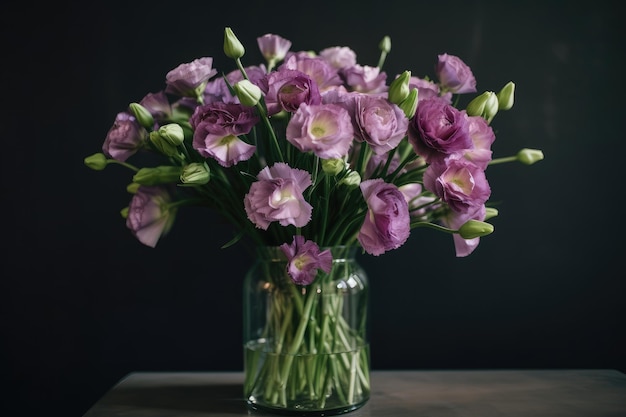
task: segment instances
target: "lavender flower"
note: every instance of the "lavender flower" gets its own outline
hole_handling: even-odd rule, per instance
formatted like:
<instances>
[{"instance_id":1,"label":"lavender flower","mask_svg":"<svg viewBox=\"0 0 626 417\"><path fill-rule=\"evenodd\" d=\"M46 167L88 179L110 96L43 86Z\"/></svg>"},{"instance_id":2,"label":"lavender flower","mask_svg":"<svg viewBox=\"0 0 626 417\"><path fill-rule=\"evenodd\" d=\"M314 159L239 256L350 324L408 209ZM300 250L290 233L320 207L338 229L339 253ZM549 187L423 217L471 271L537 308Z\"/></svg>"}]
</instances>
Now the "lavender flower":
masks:
<instances>
[{"instance_id":1,"label":"lavender flower","mask_svg":"<svg viewBox=\"0 0 626 417\"><path fill-rule=\"evenodd\" d=\"M168 233L172 226L176 215L176 209L169 206L171 200L171 196L165 187L159 186L140 186L131 200L128 210L126 225L140 242L150 247L155 247L160 237Z\"/></svg>"},{"instance_id":2,"label":"lavender flower","mask_svg":"<svg viewBox=\"0 0 626 417\"><path fill-rule=\"evenodd\" d=\"M195 97L201 94L208 80L212 77L217 74L217 70L212 68L213 59L210 57L205 57L196 59L191 62L181 64L166 74L166 88L164 92L180 96Z\"/></svg>"},{"instance_id":3,"label":"lavender flower","mask_svg":"<svg viewBox=\"0 0 626 417\"><path fill-rule=\"evenodd\" d=\"M267 76L267 86L265 89L265 99L268 115L273 115L283 110L291 113L295 112L302 103L312 105L321 103L321 96L317 84L306 74L298 70L280 69L277 71L273 72Z\"/></svg>"},{"instance_id":4,"label":"lavender flower","mask_svg":"<svg viewBox=\"0 0 626 417\"><path fill-rule=\"evenodd\" d=\"M445 53L438 56L438 62L435 71L443 90L458 94L469 93L476 92L476 81L471 69L459 57Z\"/></svg>"},{"instance_id":5,"label":"lavender flower","mask_svg":"<svg viewBox=\"0 0 626 417\"><path fill-rule=\"evenodd\" d=\"M312 206L304 200L303 191L312 184L310 174L306 171L292 168L284 163L278 163L273 166L264 168L257 176L257 181L251 184L249 192L244 197L245 210L249 220L255 224L257 228L267 230L271 222L278 221L282 226L293 225L297 227L304 227L311 219Z\"/></svg>"},{"instance_id":6,"label":"lavender flower","mask_svg":"<svg viewBox=\"0 0 626 417\"><path fill-rule=\"evenodd\" d=\"M377 256L391 250L402 246L408 238L410 233L410 216L407 202L402 194L395 185L387 183L380 179L372 179L361 182L360 187L367 205L368 209L358 235L358 241L367 253Z\"/></svg>"},{"instance_id":7,"label":"lavender flower","mask_svg":"<svg viewBox=\"0 0 626 417\"><path fill-rule=\"evenodd\" d=\"M276 63L284 59L292 44L290 41L278 35L272 34L266 34L257 38L257 43L260 51L268 63L268 69L271 70Z\"/></svg>"},{"instance_id":8,"label":"lavender flower","mask_svg":"<svg viewBox=\"0 0 626 417\"><path fill-rule=\"evenodd\" d=\"M349 68L355 66L357 63L356 53L352 49L348 47L343 47L336 46L323 49L319 52L319 56L333 67L339 70Z\"/></svg>"},{"instance_id":9,"label":"lavender flower","mask_svg":"<svg viewBox=\"0 0 626 417\"><path fill-rule=\"evenodd\" d=\"M319 57L313 57L306 55L299 55L295 54L290 56L282 66L281 69L288 69L301 71L309 76L317 85L319 90L322 94L327 91L341 86L343 82L339 74L338 70L325 60Z\"/></svg>"},{"instance_id":10,"label":"lavender flower","mask_svg":"<svg viewBox=\"0 0 626 417\"><path fill-rule=\"evenodd\" d=\"M311 152L323 159L340 158L347 154L352 144L353 134L353 129L350 116L346 110L338 105L332 104L308 105L304 102L293 115L286 129L286 139L303 152Z\"/></svg>"},{"instance_id":11,"label":"lavender flower","mask_svg":"<svg viewBox=\"0 0 626 417\"><path fill-rule=\"evenodd\" d=\"M438 161L453 153L472 148L472 142L469 132L469 123L467 114L438 98L430 98L419 103L417 111L408 128L408 139L417 154L423 157L427 163Z\"/></svg>"},{"instance_id":12,"label":"lavender flower","mask_svg":"<svg viewBox=\"0 0 626 417\"><path fill-rule=\"evenodd\" d=\"M329 249L321 251L318 245L314 242L306 239L300 235L295 235L291 244L285 243L279 246L287 258L287 271L295 284L302 285L308 285L313 282L317 274L317 270L320 269L326 273L330 273L332 266L332 255Z\"/></svg>"},{"instance_id":13,"label":"lavender flower","mask_svg":"<svg viewBox=\"0 0 626 417\"><path fill-rule=\"evenodd\" d=\"M355 64L357 65L342 69L340 73L349 87L354 91L371 94L380 94L385 93L388 89L386 82L387 76L385 72L381 72L379 68L363 65Z\"/></svg>"},{"instance_id":14,"label":"lavender flower","mask_svg":"<svg viewBox=\"0 0 626 417\"><path fill-rule=\"evenodd\" d=\"M368 143L371 147L374 153L380 155L394 149L406 135L409 122L404 113L398 106L390 102L386 98L360 94L354 95L354 111L355 135L357 139Z\"/></svg>"},{"instance_id":15,"label":"lavender flower","mask_svg":"<svg viewBox=\"0 0 626 417\"><path fill-rule=\"evenodd\" d=\"M119 161L125 161L131 156L135 154L138 150L142 148L147 137L147 133L145 129L141 127L135 117L126 112L121 112L117 114L114 124L108 132L102 147L102 150L105 155Z\"/></svg>"},{"instance_id":16,"label":"lavender flower","mask_svg":"<svg viewBox=\"0 0 626 417\"><path fill-rule=\"evenodd\" d=\"M259 120L252 108L237 104L222 103L216 102L197 107L189 121L194 130L193 139L193 146L201 156L214 158L221 166L228 167L250 158L255 151L256 147L241 140L238 135L246 135Z\"/></svg>"}]
</instances>

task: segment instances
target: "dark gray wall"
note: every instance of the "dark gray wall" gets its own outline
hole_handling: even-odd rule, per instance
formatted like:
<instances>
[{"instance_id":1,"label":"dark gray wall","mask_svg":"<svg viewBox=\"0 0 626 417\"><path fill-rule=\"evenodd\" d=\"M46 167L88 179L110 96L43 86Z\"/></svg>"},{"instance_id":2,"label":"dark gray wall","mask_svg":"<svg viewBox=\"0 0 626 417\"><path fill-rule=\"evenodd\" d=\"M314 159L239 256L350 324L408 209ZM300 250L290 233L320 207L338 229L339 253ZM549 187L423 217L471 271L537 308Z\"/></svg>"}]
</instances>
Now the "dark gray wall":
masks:
<instances>
[{"instance_id":1,"label":"dark gray wall","mask_svg":"<svg viewBox=\"0 0 626 417\"><path fill-rule=\"evenodd\" d=\"M228 227L203 210L183 210L172 233L152 250L133 239L117 212L128 203L122 168L114 167L98 173L83 166L82 158L98 150L117 112L146 94L163 88L166 71L200 56L213 56L217 69L232 69L231 62L222 56L223 27L230 25L247 48L244 64L260 63L255 37L273 31L293 41L293 49L318 49L339 44L353 47L361 64L376 65L379 40L389 34L393 46L385 68L391 75L409 69L416 75L431 74L438 53L459 54L474 70L480 91L498 89L511 79L517 86L514 110L496 116L495 155L510 155L522 147L542 148L547 159L532 167L511 164L488 169L493 200L502 201L494 235L485 238L471 257L456 259L450 237L428 230L415 230L406 246L380 257L361 257L373 287L371 311L372 366L376 369L415 368L611 368L626 371L623 198L624 135L622 126L624 30L615 5L602 0L575 7L568 2L540 2L511 6L507 2L467 1L412 2L391 0L380 3L346 2L243 3L228 2L124 4L103 3L38 10L43 19L33 19L34 10L4 11L5 20L16 21L16 29L2 28L10 59L4 61L2 144L2 274L0 292L2 378L7 386L0 404L14 415L80 415L127 372L150 370L241 370L241 282L250 260L239 248L218 249L230 236Z\"/></svg>"}]
</instances>

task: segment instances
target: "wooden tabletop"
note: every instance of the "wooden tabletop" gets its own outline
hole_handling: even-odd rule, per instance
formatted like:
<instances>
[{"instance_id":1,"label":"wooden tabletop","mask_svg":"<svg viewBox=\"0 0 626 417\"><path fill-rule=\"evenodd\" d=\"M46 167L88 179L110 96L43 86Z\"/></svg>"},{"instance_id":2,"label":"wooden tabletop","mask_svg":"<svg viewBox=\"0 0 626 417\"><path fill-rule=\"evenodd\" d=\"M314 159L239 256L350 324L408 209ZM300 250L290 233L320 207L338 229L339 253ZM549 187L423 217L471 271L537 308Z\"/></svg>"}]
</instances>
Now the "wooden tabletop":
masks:
<instances>
[{"instance_id":1,"label":"wooden tabletop","mask_svg":"<svg viewBox=\"0 0 626 417\"><path fill-rule=\"evenodd\" d=\"M371 398L365 406L349 413L344 417L413 417L417 416L440 417L464 416L491 417L626 417L626 374L611 369L573 369L569 370L457 370L426 371L416 370L394 371L373 371L371 375ZM137 372L128 374L87 411L84 417L227 417L268 415L249 411L243 399L243 372Z\"/></svg>"}]
</instances>

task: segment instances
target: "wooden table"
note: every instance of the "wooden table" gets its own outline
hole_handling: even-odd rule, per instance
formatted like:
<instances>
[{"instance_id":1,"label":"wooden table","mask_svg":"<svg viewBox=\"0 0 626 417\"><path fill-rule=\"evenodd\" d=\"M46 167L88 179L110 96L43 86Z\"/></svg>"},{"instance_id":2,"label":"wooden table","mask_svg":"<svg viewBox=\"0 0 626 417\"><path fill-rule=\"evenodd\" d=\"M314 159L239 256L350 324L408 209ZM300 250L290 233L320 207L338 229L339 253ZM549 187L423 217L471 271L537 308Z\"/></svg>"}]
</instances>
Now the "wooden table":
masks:
<instances>
[{"instance_id":1,"label":"wooden table","mask_svg":"<svg viewBox=\"0 0 626 417\"><path fill-rule=\"evenodd\" d=\"M373 371L371 375L372 395L366 406L344 415L348 417L413 417L417 416L440 417L446 416L507 417L626 417L626 374L610 369L573 370L509 370ZM243 372L137 372L128 374L87 411L84 417L201 417L227 417L267 415L248 411L242 395Z\"/></svg>"}]
</instances>

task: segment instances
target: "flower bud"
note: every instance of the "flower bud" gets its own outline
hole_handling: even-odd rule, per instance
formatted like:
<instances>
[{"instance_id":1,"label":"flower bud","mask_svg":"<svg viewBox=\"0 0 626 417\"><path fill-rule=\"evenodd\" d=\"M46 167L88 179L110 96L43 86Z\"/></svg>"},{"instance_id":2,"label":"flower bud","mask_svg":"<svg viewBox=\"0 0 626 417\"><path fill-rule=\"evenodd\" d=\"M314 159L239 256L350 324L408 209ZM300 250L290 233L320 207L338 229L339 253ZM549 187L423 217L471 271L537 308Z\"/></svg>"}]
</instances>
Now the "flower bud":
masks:
<instances>
[{"instance_id":1,"label":"flower bud","mask_svg":"<svg viewBox=\"0 0 626 417\"><path fill-rule=\"evenodd\" d=\"M338 184L347 186L347 187L351 188L355 188L359 186L361 182L361 178L358 172L356 171L350 171L349 173L340 180Z\"/></svg>"},{"instance_id":2,"label":"flower bud","mask_svg":"<svg viewBox=\"0 0 626 417\"><path fill-rule=\"evenodd\" d=\"M107 160L106 156L102 153L96 153L83 159L86 166L94 170L99 171L103 170L107 165Z\"/></svg>"},{"instance_id":3,"label":"flower bud","mask_svg":"<svg viewBox=\"0 0 626 417\"><path fill-rule=\"evenodd\" d=\"M486 91L472 100L471 100L466 107L466 111L469 116L482 116L487 122L491 122L497 113L498 109L498 99L495 93L490 91Z\"/></svg>"},{"instance_id":4,"label":"flower bud","mask_svg":"<svg viewBox=\"0 0 626 417\"><path fill-rule=\"evenodd\" d=\"M335 176L342 172L346 168L346 164L344 160L340 158L334 158L332 159L323 159L321 163L323 172L328 175Z\"/></svg>"},{"instance_id":5,"label":"flower bud","mask_svg":"<svg viewBox=\"0 0 626 417\"><path fill-rule=\"evenodd\" d=\"M380 43L379 44L379 49L384 53L389 53L391 49L391 40L389 36L384 36Z\"/></svg>"},{"instance_id":6,"label":"flower bud","mask_svg":"<svg viewBox=\"0 0 626 417\"><path fill-rule=\"evenodd\" d=\"M150 186L169 183L178 183L182 171L182 167L166 165L164 166L141 168L133 177L133 182L143 185Z\"/></svg>"},{"instance_id":7,"label":"flower bud","mask_svg":"<svg viewBox=\"0 0 626 417\"><path fill-rule=\"evenodd\" d=\"M173 146L177 146L181 145L184 141L184 133L183 128L179 125L175 123L170 123L159 128L158 132L161 138L163 139Z\"/></svg>"},{"instance_id":8,"label":"flower bud","mask_svg":"<svg viewBox=\"0 0 626 417\"><path fill-rule=\"evenodd\" d=\"M260 88L256 85L246 79L244 79L233 85L235 93L239 100L242 105L251 107L256 105L260 100L262 96L262 92Z\"/></svg>"},{"instance_id":9,"label":"flower bud","mask_svg":"<svg viewBox=\"0 0 626 417\"><path fill-rule=\"evenodd\" d=\"M135 117L141 126L149 130L153 129L154 123L154 119L152 115L145 107L138 103L130 103L129 107L132 113Z\"/></svg>"},{"instance_id":10,"label":"flower bud","mask_svg":"<svg viewBox=\"0 0 626 417\"><path fill-rule=\"evenodd\" d=\"M464 239L471 239L483 236L490 234L494 231L494 227L490 224L485 222L474 220L469 220L464 224L460 227L458 231L460 236Z\"/></svg>"},{"instance_id":11,"label":"flower bud","mask_svg":"<svg viewBox=\"0 0 626 417\"><path fill-rule=\"evenodd\" d=\"M129 207L128 206L120 210L120 214L122 217L122 218L126 219L128 216L129 211Z\"/></svg>"},{"instance_id":12,"label":"flower bud","mask_svg":"<svg viewBox=\"0 0 626 417\"><path fill-rule=\"evenodd\" d=\"M184 167L180 176L180 179L183 184L193 185L198 184L205 184L209 182L210 178L210 169L206 163L193 162L189 164Z\"/></svg>"},{"instance_id":13,"label":"flower bud","mask_svg":"<svg viewBox=\"0 0 626 417\"><path fill-rule=\"evenodd\" d=\"M498 214L499 214L497 209L492 207L486 207L485 210L485 219L483 220L487 220L494 217L498 216Z\"/></svg>"},{"instance_id":14,"label":"flower bud","mask_svg":"<svg viewBox=\"0 0 626 417\"><path fill-rule=\"evenodd\" d=\"M413 88L409 93L408 97L401 103L400 102L399 106L403 111L407 118L410 119L414 116L417 109L418 101L418 88Z\"/></svg>"},{"instance_id":15,"label":"flower bud","mask_svg":"<svg viewBox=\"0 0 626 417\"><path fill-rule=\"evenodd\" d=\"M388 94L388 100L393 103L398 105L404 101L409 95L410 90L409 83L411 75L411 71L405 71L392 81L389 87Z\"/></svg>"},{"instance_id":16,"label":"flower bud","mask_svg":"<svg viewBox=\"0 0 626 417\"><path fill-rule=\"evenodd\" d=\"M138 190L141 185L137 183L133 182L129 184L128 184L126 188L126 191L131 194L136 194Z\"/></svg>"},{"instance_id":17,"label":"flower bud","mask_svg":"<svg viewBox=\"0 0 626 417\"><path fill-rule=\"evenodd\" d=\"M499 110L508 110L513 107L514 101L514 96L515 84L510 80L497 94L498 102L498 106Z\"/></svg>"},{"instance_id":18,"label":"flower bud","mask_svg":"<svg viewBox=\"0 0 626 417\"><path fill-rule=\"evenodd\" d=\"M230 58L234 59L238 59L242 57L245 52L245 48L234 34L230 27L226 27L224 33L224 43L223 47L225 55Z\"/></svg>"},{"instance_id":19,"label":"flower bud","mask_svg":"<svg viewBox=\"0 0 626 417\"><path fill-rule=\"evenodd\" d=\"M535 149L524 148L519 151L516 156L517 156L518 161L522 163L527 165L531 165L538 161L544 159L543 151Z\"/></svg>"},{"instance_id":20,"label":"flower bud","mask_svg":"<svg viewBox=\"0 0 626 417\"><path fill-rule=\"evenodd\" d=\"M166 156L172 156L178 154L178 150L176 146L172 145L169 141L162 137L159 131L152 131L149 135L150 141L155 148L161 153Z\"/></svg>"}]
</instances>

